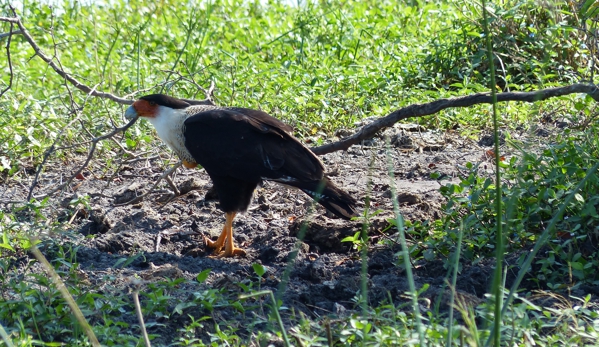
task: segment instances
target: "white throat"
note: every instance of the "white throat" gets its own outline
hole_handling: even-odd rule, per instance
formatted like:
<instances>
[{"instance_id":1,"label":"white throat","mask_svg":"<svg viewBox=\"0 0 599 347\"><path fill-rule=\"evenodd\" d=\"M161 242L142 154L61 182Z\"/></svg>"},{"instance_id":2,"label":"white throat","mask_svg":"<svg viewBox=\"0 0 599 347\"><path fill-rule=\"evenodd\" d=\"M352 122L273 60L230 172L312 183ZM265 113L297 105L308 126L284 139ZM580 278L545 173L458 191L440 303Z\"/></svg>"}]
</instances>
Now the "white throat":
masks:
<instances>
[{"instance_id":1,"label":"white throat","mask_svg":"<svg viewBox=\"0 0 599 347\"><path fill-rule=\"evenodd\" d=\"M185 141L183 137L184 131L184 121L188 116L184 110L173 109L161 106L158 106L158 111L155 117L151 118L147 118L153 125L162 141L166 143L181 159L188 159L189 154L185 148Z\"/></svg>"}]
</instances>

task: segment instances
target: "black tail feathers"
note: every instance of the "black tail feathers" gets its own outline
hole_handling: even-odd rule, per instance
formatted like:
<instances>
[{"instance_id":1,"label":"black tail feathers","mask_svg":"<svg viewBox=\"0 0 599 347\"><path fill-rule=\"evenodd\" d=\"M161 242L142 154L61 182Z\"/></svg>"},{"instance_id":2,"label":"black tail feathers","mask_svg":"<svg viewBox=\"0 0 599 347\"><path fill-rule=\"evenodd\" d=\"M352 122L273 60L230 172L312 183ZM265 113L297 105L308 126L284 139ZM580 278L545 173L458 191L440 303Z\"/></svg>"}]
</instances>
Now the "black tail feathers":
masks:
<instances>
[{"instance_id":1,"label":"black tail feathers","mask_svg":"<svg viewBox=\"0 0 599 347\"><path fill-rule=\"evenodd\" d=\"M356 208L357 201L346 192L338 188L329 180L325 177L321 181L299 182L293 182L292 185L298 188L311 197L321 205L340 218L349 219L358 215Z\"/></svg>"}]
</instances>

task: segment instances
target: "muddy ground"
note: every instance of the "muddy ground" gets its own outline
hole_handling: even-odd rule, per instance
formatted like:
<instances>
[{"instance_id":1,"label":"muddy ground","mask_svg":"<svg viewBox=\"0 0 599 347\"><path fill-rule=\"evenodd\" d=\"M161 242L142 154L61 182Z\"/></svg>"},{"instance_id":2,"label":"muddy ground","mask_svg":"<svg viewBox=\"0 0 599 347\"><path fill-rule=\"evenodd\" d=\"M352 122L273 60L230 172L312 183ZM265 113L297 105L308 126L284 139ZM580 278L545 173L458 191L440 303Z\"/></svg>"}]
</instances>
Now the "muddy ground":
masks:
<instances>
[{"instance_id":1,"label":"muddy ground","mask_svg":"<svg viewBox=\"0 0 599 347\"><path fill-rule=\"evenodd\" d=\"M335 219L317 205L311 217L307 215L311 200L302 193L268 182L256 191L249 211L236 217L234 225L235 242L247 251L246 257L213 258L203 244L203 236L215 238L222 229L224 217L216 201L204 198L212 183L202 170L179 169L172 181L183 193L169 202L173 192L163 179L154 192L135 204L125 203L146 192L164 171L163 160L147 154L148 159L131 161L120 167L119 172L104 172L102 158L95 158L82 178L73 182L71 191L54 198L54 215L79 237L69 240L78 246L76 259L82 276L90 289L102 292L119 291L126 295L134 278L141 279L144 284L182 277L190 281L177 286L169 295L184 299L207 288L227 288L234 296L244 292L236 283L251 283L254 288L278 290L296 243L300 248L292 264L289 280L282 298L284 306L291 309L283 312L286 320L293 310L316 319L325 315L342 316L359 310L354 299L360 287L361 259L351 243L340 241L362 229L361 222ZM458 181L466 162L481 163L480 170L491 175L494 166L485 154L492 144L488 136L476 141L462 138L455 134L430 132L419 127L402 125L386 131L391 140L390 158L400 203L400 209L405 219L412 221L436 220L441 216L444 201L438 189L444 184ZM405 272L395 256L400 250L394 228L382 233L388 226L387 219L393 216L392 210L388 156L382 136L345 151L322 156L330 176L335 183L363 202L368 191L373 209L384 211L371 219L368 255L368 300L372 307L391 300L397 305L408 302L404 294L408 289ZM468 303L479 303L489 288L494 264L490 259L474 265L464 263L458 279L457 290ZM414 264L416 287L431 286L422 296L434 302L446 291L445 282L447 271L444 258L432 261L419 261ZM159 335L154 345L173 343L187 319L184 313L167 320L149 316L149 333ZM61 182L82 158L77 158L63 166L48 166L35 193L40 194ZM240 327L239 335L248 337L252 334L243 315L230 308L215 309L212 315L221 322ZM27 193L27 181L4 183L0 195L3 201L23 199ZM75 209L68 204L73 198L90 195L88 208ZM545 142L552 129L529 133L531 142ZM251 266L255 263L262 264L267 272L260 281ZM205 269L212 269L204 284L193 280ZM308 221L304 240L298 243L297 236L304 221ZM135 315L123 314L123 320L135 325ZM167 159L170 153L162 148L155 153ZM188 312L201 316L202 309L197 307ZM441 310L448 310L442 298ZM205 324L208 331L214 330L211 324ZM134 259L124 265L121 259ZM507 261L516 263L517 255ZM431 178L432 173L438 173L438 179ZM28 172L30 183L34 173ZM421 308L427 309L426 301Z\"/></svg>"}]
</instances>

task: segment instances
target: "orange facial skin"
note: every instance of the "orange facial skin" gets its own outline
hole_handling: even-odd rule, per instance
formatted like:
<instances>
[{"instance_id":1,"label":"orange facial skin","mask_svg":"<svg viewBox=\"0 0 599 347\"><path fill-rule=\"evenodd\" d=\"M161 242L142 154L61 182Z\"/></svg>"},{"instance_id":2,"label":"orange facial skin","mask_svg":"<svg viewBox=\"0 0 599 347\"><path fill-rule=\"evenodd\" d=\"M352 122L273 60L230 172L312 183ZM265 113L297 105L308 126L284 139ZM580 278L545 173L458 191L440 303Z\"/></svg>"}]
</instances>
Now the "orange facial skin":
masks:
<instances>
[{"instance_id":1,"label":"orange facial skin","mask_svg":"<svg viewBox=\"0 0 599 347\"><path fill-rule=\"evenodd\" d=\"M139 99L132 104L125 112L125 118L130 119L139 118L137 117L155 118L158 114L159 110L159 106L155 102L142 99ZM194 168L199 165L193 161L183 160L183 166L187 168Z\"/></svg>"},{"instance_id":2,"label":"orange facial skin","mask_svg":"<svg viewBox=\"0 0 599 347\"><path fill-rule=\"evenodd\" d=\"M158 111L158 105L153 102L146 101L146 100L141 99L134 102L131 107L134 109L139 117L146 117L151 118L155 117L155 116Z\"/></svg>"}]
</instances>

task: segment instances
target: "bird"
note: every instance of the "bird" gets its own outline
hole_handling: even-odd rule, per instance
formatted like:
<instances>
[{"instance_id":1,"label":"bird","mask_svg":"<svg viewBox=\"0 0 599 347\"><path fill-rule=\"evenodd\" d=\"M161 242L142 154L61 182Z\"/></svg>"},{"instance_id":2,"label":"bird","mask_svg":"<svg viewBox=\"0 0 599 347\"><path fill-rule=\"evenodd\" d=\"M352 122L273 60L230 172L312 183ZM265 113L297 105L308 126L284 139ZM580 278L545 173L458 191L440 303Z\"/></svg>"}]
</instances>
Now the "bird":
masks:
<instances>
[{"instance_id":1,"label":"bird","mask_svg":"<svg viewBox=\"0 0 599 347\"><path fill-rule=\"evenodd\" d=\"M214 249L213 255L217 257L245 256L246 252L234 244L232 227L235 216L248 209L255 189L265 181L270 181L299 189L338 217L348 220L357 215L357 200L345 191L337 187L324 173L324 165L314 153L293 136L293 128L263 111L246 108L205 105L186 99L180 99L164 94L152 94L138 98L124 113L126 119L142 118L148 120L154 127L158 135L182 161L185 168L203 167L211 179L218 196L219 208L225 212L225 224L216 242L204 237L205 246Z\"/></svg>"}]
</instances>

